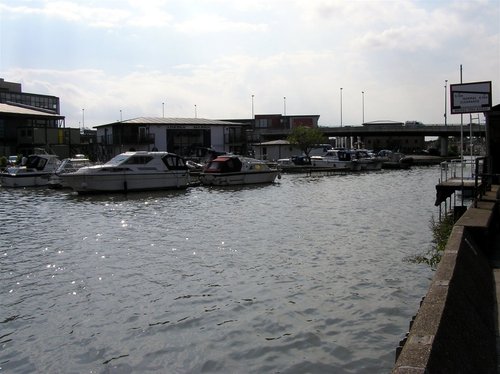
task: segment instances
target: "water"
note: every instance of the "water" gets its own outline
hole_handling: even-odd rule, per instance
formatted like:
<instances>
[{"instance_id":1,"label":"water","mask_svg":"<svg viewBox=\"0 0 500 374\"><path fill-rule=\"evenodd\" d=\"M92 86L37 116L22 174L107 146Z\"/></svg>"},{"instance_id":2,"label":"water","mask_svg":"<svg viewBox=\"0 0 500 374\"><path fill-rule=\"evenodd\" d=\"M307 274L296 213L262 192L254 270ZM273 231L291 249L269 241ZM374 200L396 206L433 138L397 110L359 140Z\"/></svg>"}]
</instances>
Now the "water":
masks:
<instances>
[{"instance_id":1,"label":"water","mask_svg":"<svg viewBox=\"0 0 500 374\"><path fill-rule=\"evenodd\" d=\"M409 256L423 252L431 246L430 219L438 213L433 205L439 167L328 176L285 175L276 185L234 188L191 188L184 191L85 196L45 189L0 189L2 228L0 234L0 373L140 373L157 372L180 373L389 373L394 363L395 350L427 289L432 273L428 267L404 261Z\"/></svg>"}]
</instances>

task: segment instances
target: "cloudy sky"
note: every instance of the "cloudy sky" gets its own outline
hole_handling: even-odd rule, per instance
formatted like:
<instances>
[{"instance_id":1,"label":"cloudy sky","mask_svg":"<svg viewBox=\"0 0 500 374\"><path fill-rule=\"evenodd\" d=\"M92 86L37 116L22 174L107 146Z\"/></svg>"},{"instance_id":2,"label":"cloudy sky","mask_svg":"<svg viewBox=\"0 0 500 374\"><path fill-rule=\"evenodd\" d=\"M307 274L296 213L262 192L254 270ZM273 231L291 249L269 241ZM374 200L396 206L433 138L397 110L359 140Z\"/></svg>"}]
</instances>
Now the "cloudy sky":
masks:
<instances>
[{"instance_id":1,"label":"cloudy sky","mask_svg":"<svg viewBox=\"0 0 500 374\"><path fill-rule=\"evenodd\" d=\"M61 114L66 116L66 126L79 127L84 119L85 127L141 116L189 117L218 118L251 118L253 98L254 113L319 114L322 126L339 126L342 117L343 124L360 125L364 114L365 121L388 119L401 121L418 120L427 123L444 123L445 83L460 83L460 64L464 82L493 81L493 104L500 103L500 0L244 0L98 0L94 1L0 0L0 78L22 83L24 91L59 96L61 101ZM460 123L460 116L448 115L448 123Z\"/></svg>"}]
</instances>

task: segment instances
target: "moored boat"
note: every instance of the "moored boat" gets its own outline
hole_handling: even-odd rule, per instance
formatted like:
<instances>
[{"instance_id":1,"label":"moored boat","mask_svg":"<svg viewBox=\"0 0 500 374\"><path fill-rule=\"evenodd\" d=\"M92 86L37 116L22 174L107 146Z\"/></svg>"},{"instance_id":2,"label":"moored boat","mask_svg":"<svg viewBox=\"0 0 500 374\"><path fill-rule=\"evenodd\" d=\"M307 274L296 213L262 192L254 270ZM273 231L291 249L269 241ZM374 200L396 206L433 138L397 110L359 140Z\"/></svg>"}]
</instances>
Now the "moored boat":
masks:
<instances>
[{"instance_id":1,"label":"moored boat","mask_svg":"<svg viewBox=\"0 0 500 374\"><path fill-rule=\"evenodd\" d=\"M152 190L186 188L189 182L189 174L188 169L183 158L175 154L164 152L133 151L120 154L104 164L84 167L74 172L61 175L62 181L78 193L106 192L123 192L141 190Z\"/></svg>"},{"instance_id":2,"label":"moored boat","mask_svg":"<svg viewBox=\"0 0 500 374\"><path fill-rule=\"evenodd\" d=\"M277 167L280 171L285 172L299 172L307 170L311 167L310 157L306 156L293 156L289 158L278 159L276 162Z\"/></svg>"},{"instance_id":3,"label":"moored boat","mask_svg":"<svg viewBox=\"0 0 500 374\"><path fill-rule=\"evenodd\" d=\"M279 174L279 170L271 167L264 161L246 157L234 155L220 155L206 165L199 177L202 184L207 185L217 185L221 186L232 185L256 184L263 183L273 183Z\"/></svg>"},{"instance_id":4,"label":"moored boat","mask_svg":"<svg viewBox=\"0 0 500 374\"><path fill-rule=\"evenodd\" d=\"M382 169L405 169L410 168L413 163L413 157L408 157L401 153L397 152L393 152L389 150L382 150L378 152L377 156L382 162Z\"/></svg>"},{"instance_id":5,"label":"moored boat","mask_svg":"<svg viewBox=\"0 0 500 374\"><path fill-rule=\"evenodd\" d=\"M69 187L65 181L60 176L67 173L75 172L81 168L92 165L91 161L83 155L77 155L73 158L67 158L63 160L55 171L50 175L48 185L49 188L67 188Z\"/></svg>"},{"instance_id":6,"label":"moored boat","mask_svg":"<svg viewBox=\"0 0 500 374\"><path fill-rule=\"evenodd\" d=\"M25 163L19 166L14 166L6 168L0 175L0 182L3 187L22 187L45 186L48 184L50 176L56 169L60 162L58 156L53 154L49 154L44 151L28 156Z\"/></svg>"},{"instance_id":7,"label":"moored boat","mask_svg":"<svg viewBox=\"0 0 500 374\"><path fill-rule=\"evenodd\" d=\"M365 150L357 149L352 151L352 161L351 170L355 171L374 170L380 170L382 167L382 160L379 158L371 154Z\"/></svg>"},{"instance_id":8,"label":"moored boat","mask_svg":"<svg viewBox=\"0 0 500 374\"><path fill-rule=\"evenodd\" d=\"M332 170L350 170L352 166L352 154L349 150L341 149L330 149L322 156L311 156L311 166L314 168L320 168Z\"/></svg>"}]
</instances>

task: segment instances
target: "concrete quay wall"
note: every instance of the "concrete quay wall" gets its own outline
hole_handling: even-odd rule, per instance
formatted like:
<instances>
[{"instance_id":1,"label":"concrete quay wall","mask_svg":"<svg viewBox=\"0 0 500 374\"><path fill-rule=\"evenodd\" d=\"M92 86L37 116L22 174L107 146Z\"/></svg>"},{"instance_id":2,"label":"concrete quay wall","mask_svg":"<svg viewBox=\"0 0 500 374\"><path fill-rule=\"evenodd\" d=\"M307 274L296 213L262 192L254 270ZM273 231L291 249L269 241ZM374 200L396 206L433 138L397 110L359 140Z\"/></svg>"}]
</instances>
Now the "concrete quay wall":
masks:
<instances>
[{"instance_id":1,"label":"concrete quay wall","mask_svg":"<svg viewBox=\"0 0 500 374\"><path fill-rule=\"evenodd\" d=\"M484 195L484 201L479 201L475 207L469 208L454 226L450 237L427 294L422 301L417 314L410 324L410 330L405 339L401 341L396 353L397 358L392 374L439 373L497 373L497 356L496 343L498 334L497 317L497 298L491 263L491 259L498 244L494 241L498 234L498 200L500 192L496 189Z\"/></svg>"}]
</instances>

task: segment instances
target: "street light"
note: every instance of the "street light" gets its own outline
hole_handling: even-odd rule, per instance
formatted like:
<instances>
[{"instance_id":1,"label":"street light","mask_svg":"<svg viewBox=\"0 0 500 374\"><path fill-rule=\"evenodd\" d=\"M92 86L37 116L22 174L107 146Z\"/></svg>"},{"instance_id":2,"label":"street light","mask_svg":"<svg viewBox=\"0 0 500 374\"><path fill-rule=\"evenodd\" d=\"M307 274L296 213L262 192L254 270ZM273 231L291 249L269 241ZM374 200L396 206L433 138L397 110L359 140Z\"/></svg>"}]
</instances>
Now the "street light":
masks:
<instances>
[{"instance_id":1,"label":"street light","mask_svg":"<svg viewBox=\"0 0 500 374\"><path fill-rule=\"evenodd\" d=\"M342 115L343 106L342 101L342 95L343 89L341 86L340 91L340 123L341 127L340 125L341 128L343 124Z\"/></svg>"},{"instance_id":2,"label":"street light","mask_svg":"<svg viewBox=\"0 0 500 374\"><path fill-rule=\"evenodd\" d=\"M362 123L363 125L365 121L364 116L364 91L362 91Z\"/></svg>"},{"instance_id":3,"label":"street light","mask_svg":"<svg viewBox=\"0 0 500 374\"><path fill-rule=\"evenodd\" d=\"M284 99L284 114L286 117L286 97L282 98Z\"/></svg>"},{"instance_id":4,"label":"street light","mask_svg":"<svg viewBox=\"0 0 500 374\"><path fill-rule=\"evenodd\" d=\"M252 93L251 98L251 106L252 120L254 117L254 96Z\"/></svg>"},{"instance_id":5,"label":"street light","mask_svg":"<svg viewBox=\"0 0 500 374\"><path fill-rule=\"evenodd\" d=\"M197 106L195 103L194 108L195 114L195 118L197 118Z\"/></svg>"},{"instance_id":6,"label":"street light","mask_svg":"<svg viewBox=\"0 0 500 374\"><path fill-rule=\"evenodd\" d=\"M447 126L447 84L448 80L445 80L445 84L444 89L445 89L444 96L445 94L444 101L444 118L445 126Z\"/></svg>"}]
</instances>

